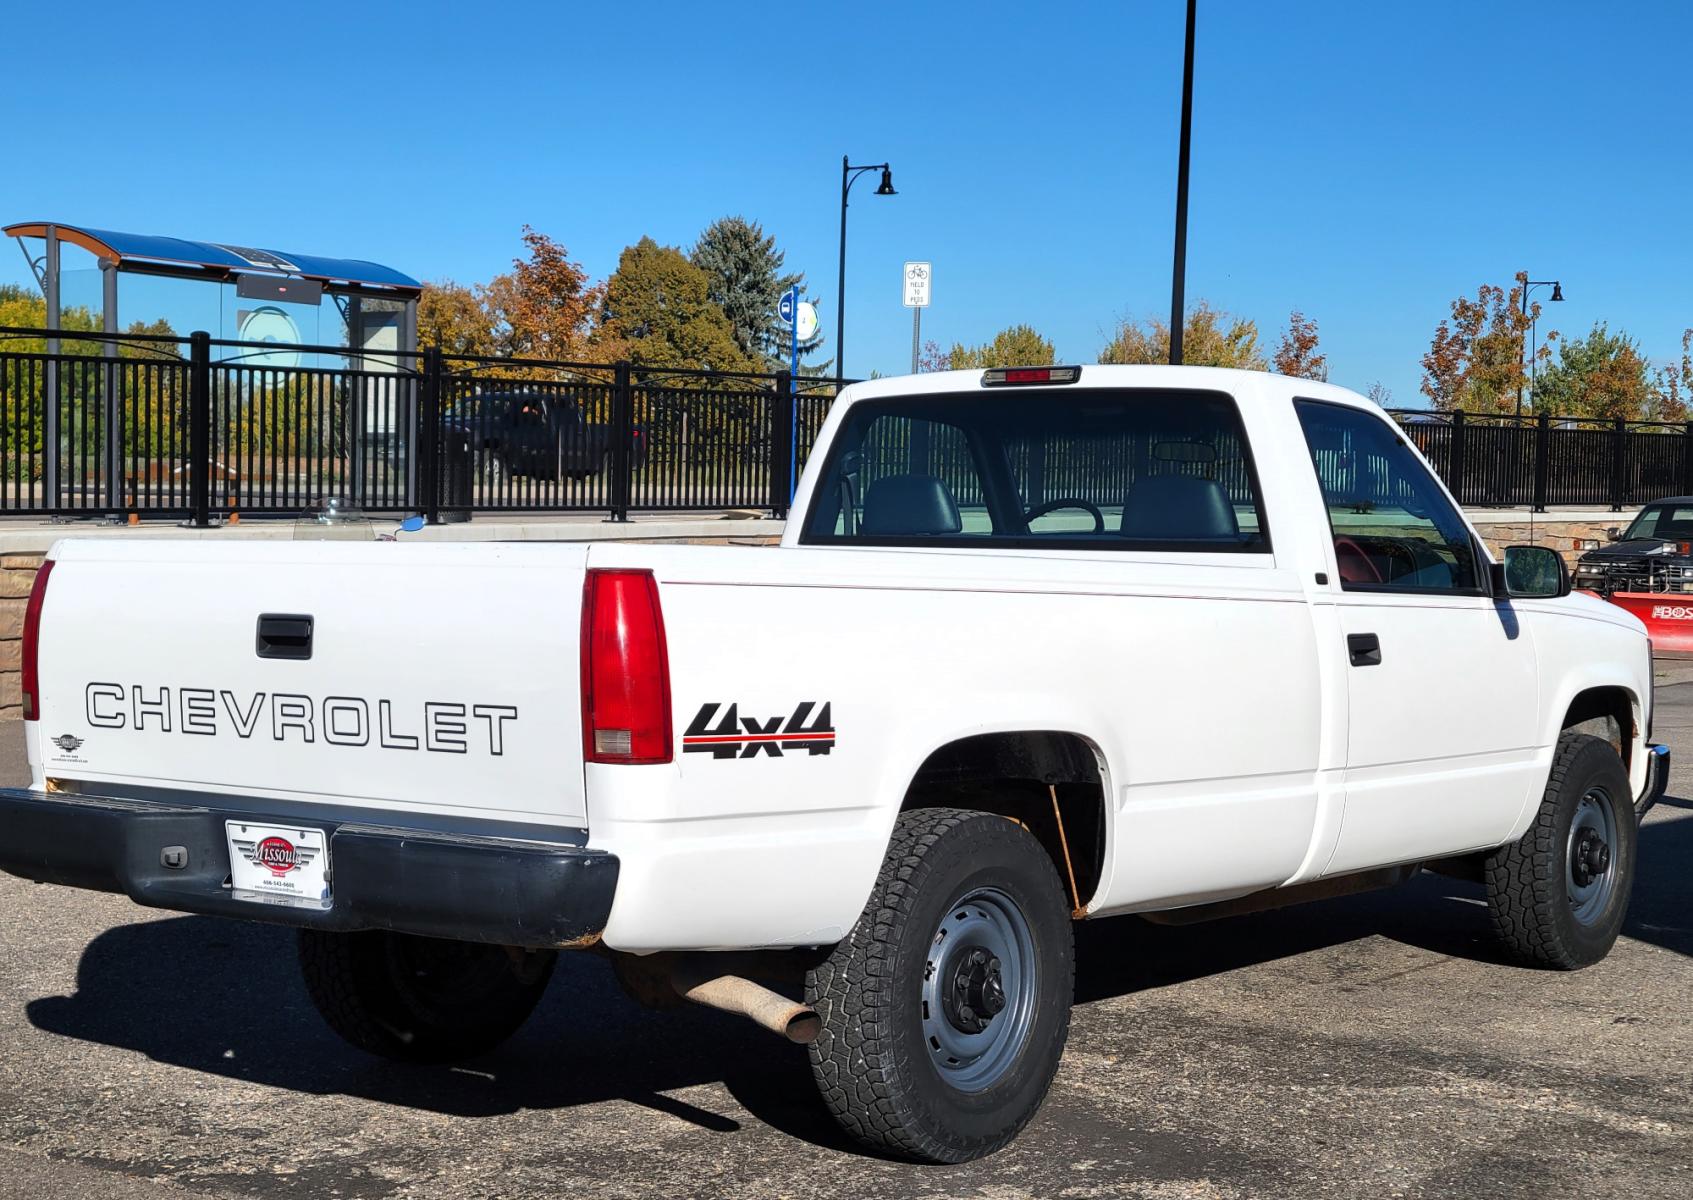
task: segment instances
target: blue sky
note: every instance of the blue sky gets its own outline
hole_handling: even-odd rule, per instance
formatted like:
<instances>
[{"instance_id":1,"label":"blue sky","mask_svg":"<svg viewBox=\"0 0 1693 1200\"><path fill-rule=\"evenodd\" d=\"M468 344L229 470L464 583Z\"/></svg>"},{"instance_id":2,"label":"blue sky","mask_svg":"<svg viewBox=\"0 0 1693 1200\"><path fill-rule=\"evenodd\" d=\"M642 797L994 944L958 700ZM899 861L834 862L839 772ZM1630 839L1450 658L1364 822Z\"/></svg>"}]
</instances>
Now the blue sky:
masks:
<instances>
[{"instance_id":1,"label":"blue sky","mask_svg":"<svg viewBox=\"0 0 1693 1200\"><path fill-rule=\"evenodd\" d=\"M840 155L893 164L898 197L873 198L873 177L854 189L849 241L847 371L899 373L909 361L910 315L898 299L901 262L928 258L936 268L924 337L978 342L1021 320L1051 336L1063 361L1092 361L1118 316L1167 312L1180 80L1182 2L837 4L171 5L169 21L139 5L82 3L75 20L91 37L35 32L13 38L0 108L14 149L0 183L0 221L45 219L383 261L422 278L479 281L508 266L526 222L558 238L598 278L643 234L686 247L709 220L733 212L761 221L805 273L833 342ZM1566 286L1540 327L1583 332L1598 318L1629 330L1654 360L1668 359L1693 317L1693 105L1685 84L1693 5L1671 0L1624 5L1200 0L1188 295L1257 319L1269 344L1294 306L1318 320L1335 381L1361 389L1379 379L1400 403L1418 404L1419 358L1452 296L1525 269ZM0 279L26 280L22 255L0 254Z\"/></svg>"}]
</instances>

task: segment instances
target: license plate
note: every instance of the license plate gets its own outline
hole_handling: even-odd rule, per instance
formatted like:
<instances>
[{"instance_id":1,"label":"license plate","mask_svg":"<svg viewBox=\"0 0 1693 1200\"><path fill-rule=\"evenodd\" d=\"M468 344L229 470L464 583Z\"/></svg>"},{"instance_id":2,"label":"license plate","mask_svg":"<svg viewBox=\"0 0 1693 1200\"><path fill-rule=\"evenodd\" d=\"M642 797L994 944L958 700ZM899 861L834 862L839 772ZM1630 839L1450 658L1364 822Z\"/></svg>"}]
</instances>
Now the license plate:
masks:
<instances>
[{"instance_id":1,"label":"license plate","mask_svg":"<svg viewBox=\"0 0 1693 1200\"><path fill-rule=\"evenodd\" d=\"M233 893L235 898L267 904L322 909L331 908L329 861L324 830L226 821Z\"/></svg>"}]
</instances>

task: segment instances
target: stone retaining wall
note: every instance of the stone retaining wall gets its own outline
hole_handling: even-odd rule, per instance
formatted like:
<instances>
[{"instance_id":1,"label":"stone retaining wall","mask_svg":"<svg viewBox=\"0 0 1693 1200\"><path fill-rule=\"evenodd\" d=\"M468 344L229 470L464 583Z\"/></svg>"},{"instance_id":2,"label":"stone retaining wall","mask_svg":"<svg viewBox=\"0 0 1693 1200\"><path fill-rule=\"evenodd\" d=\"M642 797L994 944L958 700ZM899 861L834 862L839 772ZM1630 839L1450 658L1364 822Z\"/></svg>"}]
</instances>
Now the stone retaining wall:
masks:
<instances>
[{"instance_id":1,"label":"stone retaining wall","mask_svg":"<svg viewBox=\"0 0 1693 1200\"><path fill-rule=\"evenodd\" d=\"M25 606L42 556L31 554L0 555L0 720L14 719L22 717L20 684L21 638Z\"/></svg>"},{"instance_id":2,"label":"stone retaining wall","mask_svg":"<svg viewBox=\"0 0 1693 1200\"><path fill-rule=\"evenodd\" d=\"M1573 570L1580 551L1576 545L1582 539L1595 539L1604 543L1610 527L1626 527L1633 514L1623 513L1603 520L1593 521L1562 521L1555 519L1538 519L1532 523L1525 519L1508 521L1478 521L1475 527L1496 558L1505 546L1531 544L1548 546L1559 551Z\"/></svg>"}]
</instances>

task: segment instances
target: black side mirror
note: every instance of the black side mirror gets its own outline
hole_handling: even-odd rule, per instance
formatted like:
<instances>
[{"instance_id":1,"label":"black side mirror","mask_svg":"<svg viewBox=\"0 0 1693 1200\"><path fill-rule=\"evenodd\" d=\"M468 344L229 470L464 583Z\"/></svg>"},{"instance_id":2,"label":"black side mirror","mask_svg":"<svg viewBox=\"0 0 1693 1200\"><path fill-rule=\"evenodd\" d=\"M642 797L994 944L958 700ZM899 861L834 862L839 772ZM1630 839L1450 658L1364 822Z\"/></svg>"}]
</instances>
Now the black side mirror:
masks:
<instances>
[{"instance_id":1,"label":"black side mirror","mask_svg":"<svg viewBox=\"0 0 1693 1200\"><path fill-rule=\"evenodd\" d=\"M1606 531L1608 540L1613 542L1621 540L1622 534L1620 527L1608 527Z\"/></svg>"},{"instance_id":2,"label":"black side mirror","mask_svg":"<svg viewBox=\"0 0 1693 1200\"><path fill-rule=\"evenodd\" d=\"M1505 548L1502 563L1494 564L1493 591L1495 598L1556 598L1568 595L1571 590L1571 581L1567 565L1562 555L1549 547L1518 545Z\"/></svg>"}]
</instances>

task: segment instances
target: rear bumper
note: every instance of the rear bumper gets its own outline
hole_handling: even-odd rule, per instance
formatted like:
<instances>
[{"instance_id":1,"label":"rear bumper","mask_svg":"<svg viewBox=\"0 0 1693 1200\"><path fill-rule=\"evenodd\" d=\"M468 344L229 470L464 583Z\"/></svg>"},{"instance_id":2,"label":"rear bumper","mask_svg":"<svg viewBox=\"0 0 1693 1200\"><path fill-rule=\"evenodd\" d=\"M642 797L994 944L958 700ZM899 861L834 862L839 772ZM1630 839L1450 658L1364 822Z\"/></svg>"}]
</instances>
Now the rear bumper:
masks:
<instances>
[{"instance_id":1,"label":"rear bumper","mask_svg":"<svg viewBox=\"0 0 1693 1200\"><path fill-rule=\"evenodd\" d=\"M1636 801L1636 813L1642 817L1665 795L1670 772L1671 756L1669 746L1660 744L1648 744L1646 782L1641 794Z\"/></svg>"},{"instance_id":2,"label":"rear bumper","mask_svg":"<svg viewBox=\"0 0 1693 1200\"><path fill-rule=\"evenodd\" d=\"M620 869L616 855L577 846L502 837L468 836L344 820L304 820L327 831L333 905L326 910L274 906L233 897L224 820L265 821L263 812L226 810L199 804L41 793L22 789L0 789L0 871L42 882L126 894L138 903L152 907L340 931L377 929L535 948L590 945L606 926ZM162 865L166 847L186 849L186 864L176 869ZM298 814L275 817L282 826L302 823Z\"/></svg>"}]
</instances>

